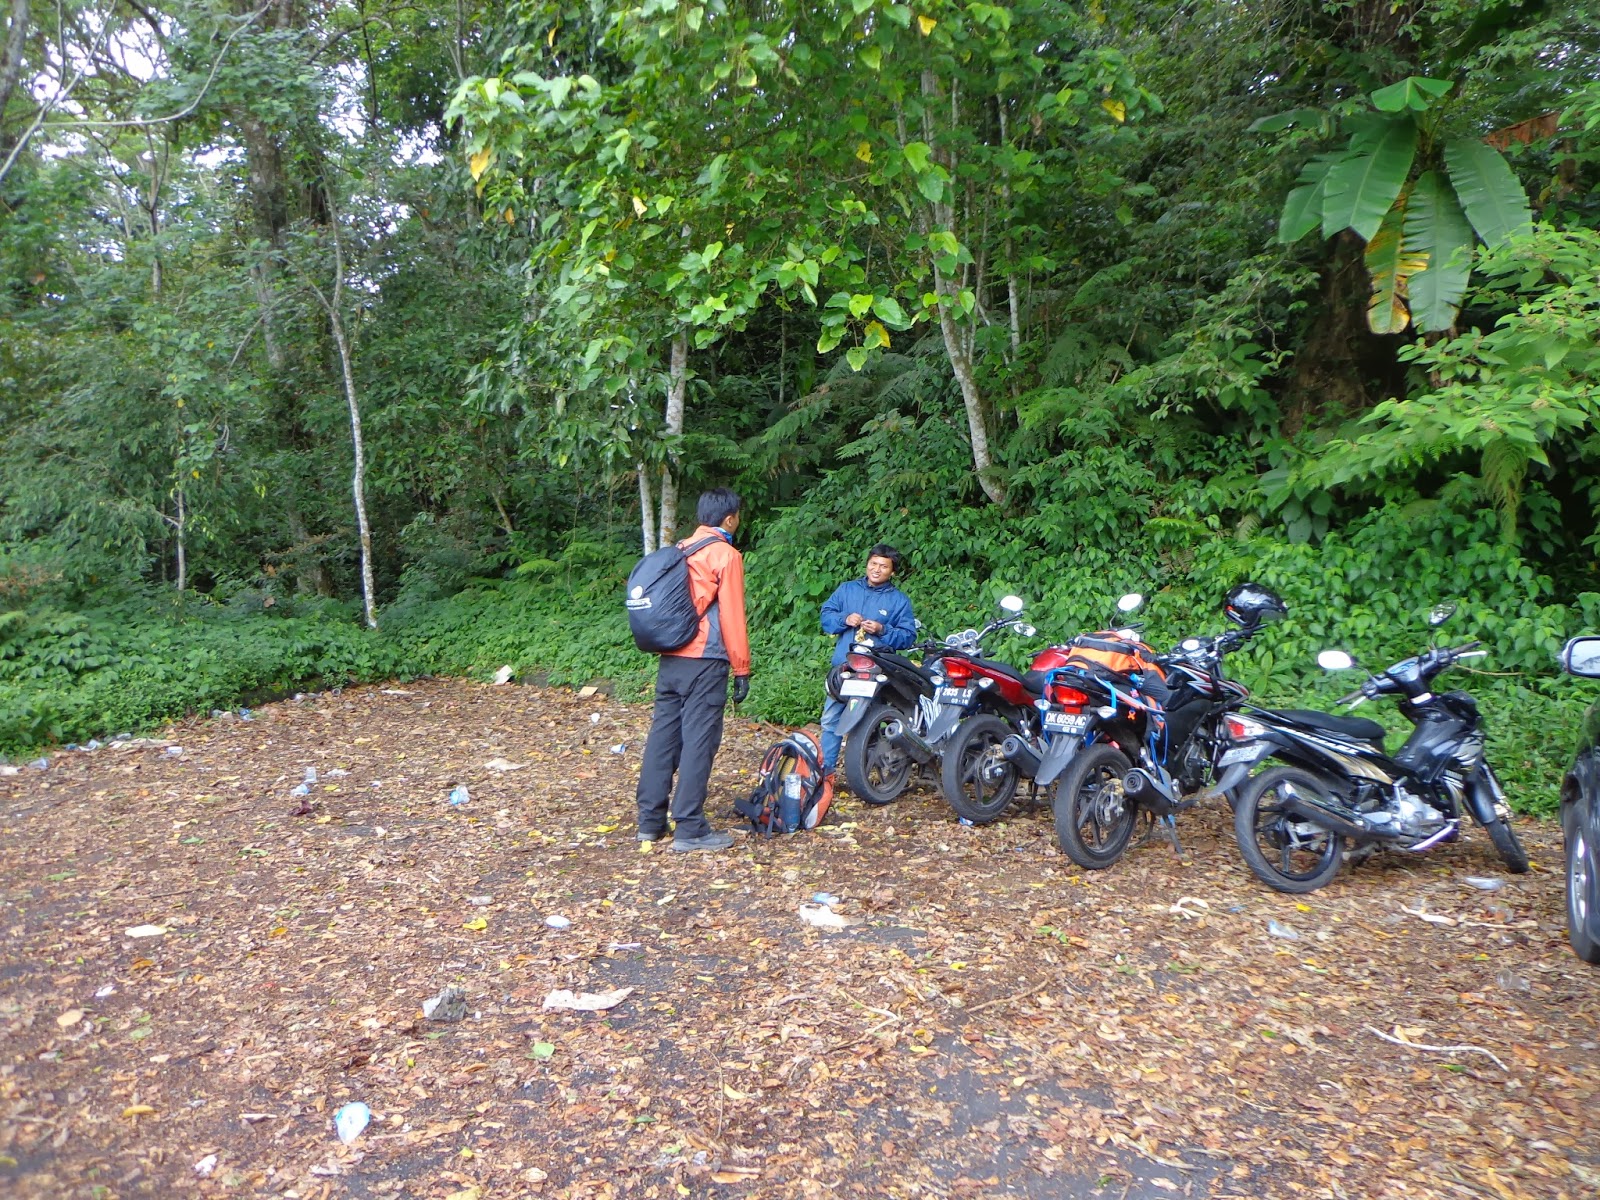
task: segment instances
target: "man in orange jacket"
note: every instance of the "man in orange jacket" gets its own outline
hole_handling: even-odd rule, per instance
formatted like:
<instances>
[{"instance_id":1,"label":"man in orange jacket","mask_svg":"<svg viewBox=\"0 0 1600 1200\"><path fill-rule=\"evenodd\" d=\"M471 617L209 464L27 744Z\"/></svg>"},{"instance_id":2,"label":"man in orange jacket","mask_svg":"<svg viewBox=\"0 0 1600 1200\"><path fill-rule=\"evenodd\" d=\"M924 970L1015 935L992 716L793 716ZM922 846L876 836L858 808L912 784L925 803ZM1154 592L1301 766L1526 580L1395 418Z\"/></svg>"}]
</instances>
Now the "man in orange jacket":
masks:
<instances>
[{"instance_id":1,"label":"man in orange jacket","mask_svg":"<svg viewBox=\"0 0 1600 1200\"><path fill-rule=\"evenodd\" d=\"M680 649L660 656L652 724L645 748L637 790L638 840L656 842L667 833L668 799L676 773L677 786L671 800L674 851L721 850L734 844L731 833L713 831L704 813L709 774L722 737L729 673L734 676L733 701L740 704L748 694L750 661L745 612L743 560L731 542L740 522L740 497L729 488L716 488L702 494L697 505L698 528L679 547L710 538L709 544L688 558L691 595L701 619L694 639Z\"/></svg>"}]
</instances>

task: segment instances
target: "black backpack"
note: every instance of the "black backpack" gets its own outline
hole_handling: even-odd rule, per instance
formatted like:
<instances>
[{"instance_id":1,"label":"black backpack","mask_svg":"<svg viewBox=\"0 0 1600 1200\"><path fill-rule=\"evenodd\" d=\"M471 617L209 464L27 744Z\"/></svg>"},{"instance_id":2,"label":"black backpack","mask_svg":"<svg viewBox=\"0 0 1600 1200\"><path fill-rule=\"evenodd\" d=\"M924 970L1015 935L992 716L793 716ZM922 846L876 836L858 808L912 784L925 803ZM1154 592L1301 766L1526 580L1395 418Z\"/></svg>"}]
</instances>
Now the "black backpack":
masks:
<instances>
[{"instance_id":1,"label":"black backpack","mask_svg":"<svg viewBox=\"0 0 1600 1200\"><path fill-rule=\"evenodd\" d=\"M643 557L629 575L625 603L631 630L638 649L650 653L664 653L679 650L694 639L703 614L694 604L689 581L688 558L718 538L713 535L682 548L670 543Z\"/></svg>"}]
</instances>

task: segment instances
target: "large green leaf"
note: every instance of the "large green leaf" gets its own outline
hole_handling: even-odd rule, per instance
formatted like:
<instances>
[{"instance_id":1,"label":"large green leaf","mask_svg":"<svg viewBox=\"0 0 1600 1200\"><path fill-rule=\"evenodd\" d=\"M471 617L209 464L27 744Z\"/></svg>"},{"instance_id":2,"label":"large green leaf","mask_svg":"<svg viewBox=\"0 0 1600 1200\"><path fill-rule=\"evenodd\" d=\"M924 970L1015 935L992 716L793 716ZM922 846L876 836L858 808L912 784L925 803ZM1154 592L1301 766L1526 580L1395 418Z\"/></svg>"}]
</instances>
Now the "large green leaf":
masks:
<instances>
[{"instance_id":1,"label":"large green leaf","mask_svg":"<svg viewBox=\"0 0 1600 1200\"><path fill-rule=\"evenodd\" d=\"M1343 154L1322 154L1309 161L1302 170L1297 181L1298 185L1289 194L1281 211L1278 236L1281 243L1288 244L1295 242L1319 226L1322 220L1326 177L1332 166L1342 160Z\"/></svg>"},{"instance_id":2,"label":"large green leaf","mask_svg":"<svg viewBox=\"0 0 1600 1200\"><path fill-rule=\"evenodd\" d=\"M1525 192L1501 154L1479 139L1458 139L1445 144L1444 156L1451 183L1467 218L1482 240L1491 247L1531 228L1531 214Z\"/></svg>"},{"instance_id":3,"label":"large green leaf","mask_svg":"<svg viewBox=\"0 0 1600 1200\"><path fill-rule=\"evenodd\" d=\"M1406 246L1404 234L1407 198L1402 197L1387 213L1365 249L1365 260L1371 278L1372 294L1368 312L1368 324L1375 334L1401 333L1411 321L1406 302L1409 278L1422 270L1428 260Z\"/></svg>"},{"instance_id":4,"label":"large green leaf","mask_svg":"<svg viewBox=\"0 0 1600 1200\"><path fill-rule=\"evenodd\" d=\"M1389 120L1370 151L1344 158L1329 170L1325 187L1322 227L1325 238L1349 227L1365 240L1371 240L1404 187L1416 150L1416 127L1410 116Z\"/></svg>"},{"instance_id":5,"label":"large green leaf","mask_svg":"<svg viewBox=\"0 0 1600 1200\"><path fill-rule=\"evenodd\" d=\"M1409 196L1403 235L1408 249L1427 256L1427 266L1410 279L1408 295L1413 323L1420 332L1442 332L1453 325L1470 276L1473 233L1451 186L1436 172L1428 171L1418 179Z\"/></svg>"},{"instance_id":6,"label":"large green leaf","mask_svg":"<svg viewBox=\"0 0 1600 1200\"><path fill-rule=\"evenodd\" d=\"M1382 112L1393 113L1407 110L1422 111L1427 109L1433 101L1445 95L1454 86L1451 81L1412 76L1370 94L1373 104Z\"/></svg>"}]
</instances>

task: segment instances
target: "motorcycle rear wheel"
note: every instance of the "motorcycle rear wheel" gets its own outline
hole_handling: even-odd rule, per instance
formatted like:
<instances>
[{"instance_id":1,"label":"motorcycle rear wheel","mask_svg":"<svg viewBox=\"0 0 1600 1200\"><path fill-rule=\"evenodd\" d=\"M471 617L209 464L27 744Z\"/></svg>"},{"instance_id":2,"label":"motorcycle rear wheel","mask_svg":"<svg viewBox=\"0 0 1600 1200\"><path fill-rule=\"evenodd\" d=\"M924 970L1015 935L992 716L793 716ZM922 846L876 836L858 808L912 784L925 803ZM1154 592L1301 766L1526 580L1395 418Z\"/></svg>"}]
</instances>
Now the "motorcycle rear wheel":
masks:
<instances>
[{"instance_id":1,"label":"motorcycle rear wheel","mask_svg":"<svg viewBox=\"0 0 1600 1200\"><path fill-rule=\"evenodd\" d=\"M1000 756L1000 745L1013 731L1006 722L991 714L979 714L964 720L954 733L944 755L942 770L942 789L944 796L958 816L976 825L990 824L1001 815L1014 799L1020 776L1014 764Z\"/></svg>"},{"instance_id":2,"label":"motorcycle rear wheel","mask_svg":"<svg viewBox=\"0 0 1600 1200\"><path fill-rule=\"evenodd\" d=\"M1052 806L1059 846L1076 865L1088 870L1101 870L1116 864L1125 851L1137 823L1138 809L1122 796L1122 779L1134 765L1117 747L1101 743L1079 752L1064 776L1052 786Z\"/></svg>"},{"instance_id":3,"label":"motorcycle rear wheel","mask_svg":"<svg viewBox=\"0 0 1600 1200\"><path fill-rule=\"evenodd\" d=\"M1274 890L1299 895L1317 890L1331 881L1343 864L1344 837L1295 817L1282 806L1285 788L1327 798L1331 790L1317 776L1295 767L1275 767L1261 773L1243 787L1234 816L1236 838L1244 861L1255 876Z\"/></svg>"},{"instance_id":4,"label":"motorcycle rear wheel","mask_svg":"<svg viewBox=\"0 0 1600 1200\"><path fill-rule=\"evenodd\" d=\"M884 726L897 719L909 725L912 718L901 710L880 702L875 702L846 740L842 756L845 775L850 791L868 805L881 806L891 803L904 792L912 776L916 764L909 754L884 738Z\"/></svg>"}]
</instances>

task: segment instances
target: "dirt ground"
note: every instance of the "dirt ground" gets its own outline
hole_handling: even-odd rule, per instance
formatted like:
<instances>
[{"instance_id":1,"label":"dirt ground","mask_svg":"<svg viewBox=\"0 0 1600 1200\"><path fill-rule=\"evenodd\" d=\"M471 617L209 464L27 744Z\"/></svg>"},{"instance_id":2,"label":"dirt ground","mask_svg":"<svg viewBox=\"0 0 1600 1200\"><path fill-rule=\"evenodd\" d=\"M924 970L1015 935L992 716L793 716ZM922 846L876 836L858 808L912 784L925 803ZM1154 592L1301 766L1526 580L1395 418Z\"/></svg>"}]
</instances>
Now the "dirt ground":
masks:
<instances>
[{"instance_id":1,"label":"dirt ground","mask_svg":"<svg viewBox=\"0 0 1600 1200\"><path fill-rule=\"evenodd\" d=\"M1480 831L1415 861L1384 856L1357 867L1302 903L1259 887L1240 862L1222 809L1180 819L1188 862L1154 841L1104 873L1082 874L1057 851L1046 809L979 829L959 826L933 791L875 810L844 797L819 831L690 856L636 845L631 801L649 710L561 691L436 681L319 694L232 718L185 722L159 741L61 753L0 783L0 1194L19 1197L245 1196L316 1197L802 1197L1592 1197L1600 1193L1599 974L1564 946L1558 831L1523 823L1536 871L1506 878ZM736 720L719 759L711 807L721 826L773 731ZM850 929L816 930L798 912L820 890L837 895ZM447 984L464 990L468 1013L454 1024L425 1019L420 1005ZM598 1014L542 1008L555 990L627 996ZM371 1124L348 1146L336 1136L334 1114L352 1101L370 1106ZM290 794L310 767L319 773L305 802ZM1500 891L1477 890L1467 876L1503 878Z\"/></svg>"}]
</instances>

